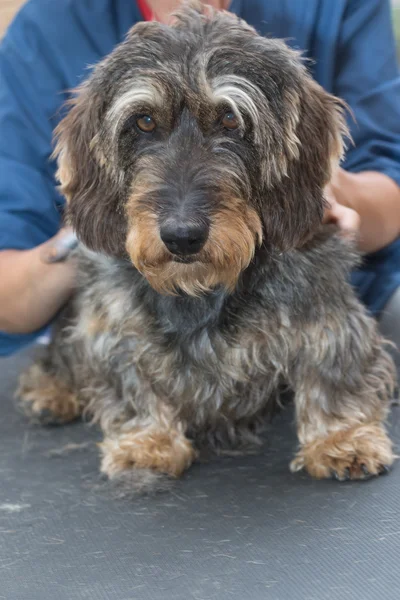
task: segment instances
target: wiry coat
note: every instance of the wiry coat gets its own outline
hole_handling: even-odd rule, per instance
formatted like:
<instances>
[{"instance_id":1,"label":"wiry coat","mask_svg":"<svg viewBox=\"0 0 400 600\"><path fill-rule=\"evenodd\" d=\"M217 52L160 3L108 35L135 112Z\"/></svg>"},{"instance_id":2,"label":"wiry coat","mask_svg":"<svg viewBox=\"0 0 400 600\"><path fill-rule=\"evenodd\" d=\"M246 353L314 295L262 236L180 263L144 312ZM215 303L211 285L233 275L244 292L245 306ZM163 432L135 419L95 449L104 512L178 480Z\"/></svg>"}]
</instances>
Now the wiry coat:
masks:
<instances>
[{"instance_id":1,"label":"wiry coat","mask_svg":"<svg viewBox=\"0 0 400 600\"><path fill-rule=\"evenodd\" d=\"M234 443L234 428L243 421L248 424L265 410L280 386L314 385L313 372L324 378L325 388L316 401L328 415L339 409L358 412L357 400L364 404L363 410L379 411L387 382L384 369L390 370L390 362L381 348L375 324L360 305L346 280L358 257L330 228L326 228L303 249L275 255L258 253L254 262L246 271L233 293L217 290L199 298L163 296L154 291L144 278L129 264L82 249L79 253L79 289L65 313L50 351L53 363L60 359L56 375L65 377L65 383L75 389L93 417L106 431L123 420L147 418L149 411L156 410L159 399L168 404L194 434L201 435L208 429L218 436L222 427ZM371 382L363 380L372 361ZM365 395L368 388L371 399L370 407Z\"/></svg>"},{"instance_id":2,"label":"wiry coat","mask_svg":"<svg viewBox=\"0 0 400 600\"><path fill-rule=\"evenodd\" d=\"M131 472L180 474L196 456L194 448L207 442L219 449L246 448L257 442L264 415L284 385L294 389L300 449L292 469L306 468L314 476L360 477L378 473L394 459L383 425L393 385L393 366L372 321L348 284L349 273L359 259L352 243L342 240L334 228L319 226L324 208L323 188L341 154L343 125L340 104L311 80L297 54L278 41L262 39L244 23L226 14L205 15L194 7L183 11L173 28L150 23L136 26L125 43L100 65L82 89L58 132L59 176L69 204L69 217L84 245L78 251L79 275L77 292L61 318L47 358L24 376L20 392L26 409L33 415L55 413L62 421L75 417L84 409L105 431L102 468L112 479ZM171 255L159 234L166 222L199 223L206 233L204 247L190 260ZM158 126L144 135L137 125L144 113ZM228 110L228 124L235 118L232 130L223 127Z\"/></svg>"}]
</instances>

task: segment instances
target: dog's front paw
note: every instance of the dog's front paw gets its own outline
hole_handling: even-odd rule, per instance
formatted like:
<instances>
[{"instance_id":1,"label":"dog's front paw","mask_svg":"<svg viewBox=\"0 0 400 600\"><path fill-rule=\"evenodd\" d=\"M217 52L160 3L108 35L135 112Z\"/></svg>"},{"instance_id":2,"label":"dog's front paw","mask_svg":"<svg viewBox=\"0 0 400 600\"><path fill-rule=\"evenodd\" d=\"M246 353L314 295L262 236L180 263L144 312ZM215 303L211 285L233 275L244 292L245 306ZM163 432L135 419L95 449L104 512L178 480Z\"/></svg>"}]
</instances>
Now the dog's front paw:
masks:
<instances>
[{"instance_id":1,"label":"dog's front paw","mask_svg":"<svg viewBox=\"0 0 400 600\"><path fill-rule=\"evenodd\" d=\"M312 476L319 479L333 477L341 481L357 479L364 479L386 473L396 457L393 453L392 444L381 424L365 424L336 432L324 438L316 440L302 447L290 465L290 470L294 472L304 469Z\"/></svg>"},{"instance_id":2,"label":"dog's front paw","mask_svg":"<svg viewBox=\"0 0 400 600\"><path fill-rule=\"evenodd\" d=\"M121 474L133 469L148 470L165 474L174 478L178 477L190 466L196 455L191 443L181 432L171 430L165 431L149 428L150 429L137 430L114 437L107 438L99 445L102 453L101 471L111 479L118 478Z\"/></svg>"},{"instance_id":3,"label":"dog's front paw","mask_svg":"<svg viewBox=\"0 0 400 600\"><path fill-rule=\"evenodd\" d=\"M32 421L44 425L60 425L77 419L81 413L81 407L76 395L69 390L67 386L43 370L40 364L34 364L21 376L16 396L19 407Z\"/></svg>"}]
</instances>

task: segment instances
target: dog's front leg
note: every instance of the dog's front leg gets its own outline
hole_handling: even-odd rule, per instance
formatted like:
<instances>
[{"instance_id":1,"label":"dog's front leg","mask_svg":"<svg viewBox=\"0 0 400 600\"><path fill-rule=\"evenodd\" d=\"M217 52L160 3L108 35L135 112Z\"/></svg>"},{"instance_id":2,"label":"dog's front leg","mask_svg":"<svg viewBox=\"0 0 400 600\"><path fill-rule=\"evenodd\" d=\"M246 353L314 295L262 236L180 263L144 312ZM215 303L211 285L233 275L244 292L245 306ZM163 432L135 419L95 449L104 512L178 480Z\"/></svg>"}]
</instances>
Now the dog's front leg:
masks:
<instances>
[{"instance_id":1,"label":"dog's front leg","mask_svg":"<svg viewBox=\"0 0 400 600\"><path fill-rule=\"evenodd\" d=\"M157 475L162 474L174 478L179 477L191 464L195 457L195 451L191 443L185 435L184 425L173 413L169 406L158 399L150 391L148 396L141 401L141 406L146 408L139 411L136 417L125 423L118 428L106 433L104 440L100 445L102 456L101 471L111 479L120 481L133 488L138 487L137 491L150 491L146 489L153 487L152 482L157 479Z\"/></svg>"},{"instance_id":2,"label":"dog's front leg","mask_svg":"<svg viewBox=\"0 0 400 600\"><path fill-rule=\"evenodd\" d=\"M375 322L359 307L342 319L337 315L318 324L303 328L299 337L301 346L292 366L292 382L295 389L295 405L300 449L291 464L291 471L297 471L304 468L311 475L317 478L335 477L340 480L359 479L385 472L394 460L392 445L384 426L394 385L394 371L391 358L383 347L383 343L377 332Z\"/></svg>"}]
</instances>

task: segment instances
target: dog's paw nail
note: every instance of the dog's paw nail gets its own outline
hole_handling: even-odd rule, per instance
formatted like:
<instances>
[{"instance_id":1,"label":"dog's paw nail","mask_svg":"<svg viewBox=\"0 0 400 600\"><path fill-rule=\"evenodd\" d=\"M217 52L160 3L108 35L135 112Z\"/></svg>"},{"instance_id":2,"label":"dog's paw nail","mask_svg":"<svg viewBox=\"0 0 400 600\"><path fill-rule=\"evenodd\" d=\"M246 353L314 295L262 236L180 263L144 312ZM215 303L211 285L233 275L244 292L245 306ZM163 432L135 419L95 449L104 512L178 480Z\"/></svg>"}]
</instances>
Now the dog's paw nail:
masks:
<instances>
[{"instance_id":1,"label":"dog's paw nail","mask_svg":"<svg viewBox=\"0 0 400 600\"><path fill-rule=\"evenodd\" d=\"M361 470L363 474L362 480L366 481L374 477L374 473L373 475L368 469L365 464L361 464L360 467Z\"/></svg>"},{"instance_id":2,"label":"dog's paw nail","mask_svg":"<svg viewBox=\"0 0 400 600\"><path fill-rule=\"evenodd\" d=\"M379 472L379 475L385 475L390 473L390 466L386 465L382 465Z\"/></svg>"},{"instance_id":3,"label":"dog's paw nail","mask_svg":"<svg viewBox=\"0 0 400 600\"><path fill-rule=\"evenodd\" d=\"M338 481L342 482L349 481L350 479L350 470L349 468L345 468L342 474L340 474L336 471L333 470L331 473L333 478Z\"/></svg>"},{"instance_id":4,"label":"dog's paw nail","mask_svg":"<svg viewBox=\"0 0 400 600\"><path fill-rule=\"evenodd\" d=\"M365 476L369 476L370 474L369 470L368 469L365 464L361 464L360 466L361 470Z\"/></svg>"},{"instance_id":5,"label":"dog's paw nail","mask_svg":"<svg viewBox=\"0 0 400 600\"><path fill-rule=\"evenodd\" d=\"M291 472L294 473L301 471L304 467L304 464L302 460L298 459L293 459L295 460L292 460L289 466Z\"/></svg>"},{"instance_id":6,"label":"dog's paw nail","mask_svg":"<svg viewBox=\"0 0 400 600\"><path fill-rule=\"evenodd\" d=\"M46 408L41 410L40 411L38 414L38 418L42 420L47 420L52 418L53 416L53 414L50 409Z\"/></svg>"}]
</instances>

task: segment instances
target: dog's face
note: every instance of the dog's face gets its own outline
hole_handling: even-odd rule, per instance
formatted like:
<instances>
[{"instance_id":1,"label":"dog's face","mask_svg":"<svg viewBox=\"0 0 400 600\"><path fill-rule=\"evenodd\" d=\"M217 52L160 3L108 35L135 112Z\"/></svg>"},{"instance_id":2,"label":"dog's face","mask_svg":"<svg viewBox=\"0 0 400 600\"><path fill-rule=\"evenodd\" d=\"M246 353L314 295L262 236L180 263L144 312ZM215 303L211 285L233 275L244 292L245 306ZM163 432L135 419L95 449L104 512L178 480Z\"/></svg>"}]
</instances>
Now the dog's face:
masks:
<instances>
[{"instance_id":1,"label":"dog's face","mask_svg":"<svg viewBox=\"0 0 400 600\"><path fill-rule=\"evenodd\" d=\"M220 285L232 290L241 272L250 264L258 245L284 250L301 245L320 224L324 208L323 189L342 151L341 134L343 127L340 104L311 80L297 54L280 41L262 38L250 27L227 13L202 14L201 9L193 5L181 13L172 27L153 22L137 24L131 31L126 41L97 66L89 80L81 87L70 111L58 128L59 179L69 204L69 219L83 243L94 250L118 256L129 256L135 266L160 293L172 293L179 289L193 295Z\"/></svg>"}]
</instances>

